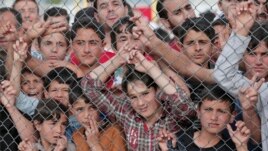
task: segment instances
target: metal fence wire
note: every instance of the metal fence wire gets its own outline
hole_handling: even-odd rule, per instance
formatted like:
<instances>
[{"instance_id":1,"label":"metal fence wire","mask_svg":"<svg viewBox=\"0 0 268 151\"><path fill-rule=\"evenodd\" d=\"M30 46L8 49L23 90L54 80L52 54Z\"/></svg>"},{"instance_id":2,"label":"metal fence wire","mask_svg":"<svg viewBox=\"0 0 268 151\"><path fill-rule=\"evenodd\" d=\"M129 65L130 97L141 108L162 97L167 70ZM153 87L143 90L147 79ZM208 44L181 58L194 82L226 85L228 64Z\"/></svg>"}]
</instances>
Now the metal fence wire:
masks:
<instances>
[{"instance_id":1,"label":"metal fence wire","mask_svg":"<svg viewBox=\"0 0 268 151\"><path fill-rule=\"evenodd\" d=\"M268 0L167 0L72 0L1 0L0 5L0 132L0 151L7 151L70 151L198 151L259 150L268 151L268 126L267 122L268 112L267 104L268 96Z\"/></svg>"}]
</instances>

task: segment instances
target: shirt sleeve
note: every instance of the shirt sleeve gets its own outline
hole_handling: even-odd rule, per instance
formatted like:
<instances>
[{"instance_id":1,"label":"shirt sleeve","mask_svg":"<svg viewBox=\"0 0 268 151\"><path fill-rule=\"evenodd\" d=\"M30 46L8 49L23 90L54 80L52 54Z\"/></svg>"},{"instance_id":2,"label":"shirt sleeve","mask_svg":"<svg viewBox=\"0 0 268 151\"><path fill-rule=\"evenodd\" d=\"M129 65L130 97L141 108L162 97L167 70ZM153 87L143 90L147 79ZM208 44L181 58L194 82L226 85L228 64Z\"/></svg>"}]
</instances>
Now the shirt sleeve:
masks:
<instances>
[{"instance_id":1,"label":"shirt sleeve","mask_svg":"<svg viewBox=\"0 0 268 151\"><path fill-rule=\"evenodd\" d=\"M223 49L223 50L218 59L215 65L214 71L213 72L213 76L214 78L221 88L228 92L235 97L238 97L239 88L249 86L249 81L246 77L242 75L238 68L239 68L239 63L240 61L243 57L243 55L246 50L251 39L248 35L248 37L240 36L236 34L233 32L227 42Z\"/></svg>"},{"instance_id":2,"label":"shirt sleeve","mask_svg":"<svg viewBox=\"0 0 268 151\"><path fill-rule=\"evenodd\" d=\"M176 89L176 93L171 95L167 94L163 92L158 92L157 97L157 99L162 101L164 108L168 113L170 117L172 120L172 122L174 118L176 122L183 123L190 123L193 121L189 120L196 115L195 109L195 105L187 95L184 90L177 86Z\"/></svg>"},{"instance_id":3,"label":"shirt sleeve","mask_svg":"<svg viewBox=\"0 0 268 151\"><path fill-rule=\"evenodd\" d=\"M28 96L21 92L20 92L18 97L16 99L16 107L21 111L24 113L25 113L31 116L33 115L36 108L39 102L39 100L37 98L31 97Z\"/></svg>"},{"instance_id":4,"label":"shirt sleeve","mask_svg":"<svg viewBox=\"0 0 268 151\"><path fill-rule=\"evenodd\" d=\"M81 83L83 90L85 94L95 106L97 106L99 110L105 113L109 118L113 120L117 119L118 121L123 122L127 118L129 114L127 114L130 109L130 108L127 102L126 97L119 98L113 95L112 91L107 90L106 85L101 81L96 79L92 79L88 73L82 80ZM124 101L120 101L121 98ZM124 102L125 103L120 103L120 102Z\"/></svg>"}]
</instances>

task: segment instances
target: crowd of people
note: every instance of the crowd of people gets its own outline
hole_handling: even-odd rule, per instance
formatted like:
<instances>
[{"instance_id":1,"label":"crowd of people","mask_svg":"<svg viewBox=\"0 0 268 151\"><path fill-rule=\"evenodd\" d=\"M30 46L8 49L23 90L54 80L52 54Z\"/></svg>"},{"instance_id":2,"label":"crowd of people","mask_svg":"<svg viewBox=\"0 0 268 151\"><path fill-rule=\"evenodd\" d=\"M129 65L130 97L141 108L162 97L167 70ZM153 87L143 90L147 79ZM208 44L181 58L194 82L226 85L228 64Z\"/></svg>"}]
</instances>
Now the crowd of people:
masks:
<instances>
[{"instance_id":1,"label":"crowd of people","mask_svg":"<svg viewBox=\"0 0 268 151\"><path fill-rule=\"evenodd\" d=\"M157 22L151 22L124 0L88 0L91 6L82 9L76 13L74 21L70 24L70 14L62 7L52 7L45 10L44 14L40 14L38 1L32 0L15 0L12 6L0 8L0 127L0 151L11 151L140 151L249 151L268 150L268 43L268 0L218 0L217 4L222 12L221 14L205 13L197 17L189 0L158 0L156 7L158 18Z\"/></svg>"}]
</instances>

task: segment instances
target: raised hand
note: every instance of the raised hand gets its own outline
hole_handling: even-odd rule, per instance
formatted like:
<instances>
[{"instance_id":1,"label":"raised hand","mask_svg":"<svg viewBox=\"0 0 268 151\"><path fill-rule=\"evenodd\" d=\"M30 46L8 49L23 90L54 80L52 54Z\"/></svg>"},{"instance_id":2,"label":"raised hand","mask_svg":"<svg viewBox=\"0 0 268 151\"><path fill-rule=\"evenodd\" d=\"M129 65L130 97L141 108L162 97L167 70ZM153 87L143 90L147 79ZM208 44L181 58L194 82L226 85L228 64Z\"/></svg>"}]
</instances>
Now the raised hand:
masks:
<instances>
[{"instance_id":1,"label":"raised hand","mask_svg":"<svg viewBox=\"0 0 268 151\"><path fill-rule=\"evenodd\" d=\"M236 146L237 147L247 147L247 143L249 139L250 135L250 130L246 127L244 122L242 121L237 121L235 125L236 125L236 130L234 131L228 123L227 128L227 129L232 140Z\"/></svg>"},{"instance_id":2,"label":"raised hand","mask_svg":"<svg viewBox=\"0 0 268 151\"><path fill-rule=\"evenodd\" d=\"M17 61L24 62L27 57L27 45L28 47L27 43L24 42L22 38L19 38L19 41L18 39L14 45L13 43L14 55L14 62Z\"/></svg>"},{"instance_id":3,"label":"raised hand","mask_svg":"<svg viewBox=\"0 0 268 151\"><path fill-rule=\"evenodd\" d=\"M255 21L257 12L257 9L253 1L251 0L247 1L246 1L238 3L235 10L233 10L233 12L228 13L228 15L227 17L234 31L239 34L245 36L247 36L249 32Z\"/></svg>"},{"instance_id":4,"label":"raised hand","mask_svg":"<svg viewBox=\"0 0 268 151\"><path fill-rule=\"evenodd\" d=\"M143 66L142 62L144 61L148 61L140 51L141 50L139 50L134 47L131 51L130 51L128 60L127 61L128 64L132 64L135 65L135 69L138 71L145 73L146 72L146 68Z\"/></svg>"},{"instance_id":5,"label":"raised hand","mask_svg":"<svg viewBox=\"0 0 268 151\"><path fill-rule=\"evenodd\" d=\"M168 150L167 143L170 139L172 142L173 148L176 144L176 139L174 134L169 132L170 131L168 131L164 129L160 129L159 132L159 136L157 138L158 144L161 150L162 151L166 151Z\"/></svg>"},{"instance_id":6,"label":"raised hand","mask_svg":"<svg viewBox=\"0 0 268 151\"><path fill-rule=\"evenodd\" d=\"M20 142L18 146L19 151L37 151L36 147L35 146L33 142L32 144L32 142L28 140L23 140L25 141Z\"/></svg>"},{"instance_id":7,"label":"raised hand","mask_svg":"<svg viewBox=\"0 0 268 151\"><path fill-rule=\"evenodd\" d=\"M64 151L67 147L67 140L66 136L62 135L61 138L58 139L56 146L54 150L55 151Z\"/></svg>"},{"instance_id":8,"label":"raised hand","mask_svg":"<svg viewBox=\"0 0 268 151\"><path fill-rule=\"evenodd\" d=\"M99 131L97 121L91 118L89 118L89 124L90 125L86 126L86 130L85 132L86 136L86 140L90 148L95 148L95 147L100 145L99 138Z\"/></svg>"},{"instance_id":9,"label":"raised hand","mask_svg":"<svg viewBox=\"0 0 268 151\"><path fill-rule=\"evenodd\" d=\"M130 20L134 22L136 25L137 26L133 27L132 32L133 36L138 39L142 42L148 47L150 45L150 41L151 39L156 37L156 36L153 31L149 26L149 22L148 21L145 17L140 14L133 15L135 16L130 19Z\"/></svg>"},{"instance_id":10,"label":"raised hand","mask_svg":"<svg viewBox=\"0 0 268 151\"><path fill-rule=\"evenodd\" d=\"M0 37L2 37L6 35L7 34L11 33L15 33L16 31L16 27L10 24L10 22L8 22L5 24L0 26Z\"/></svg>"},{"instance_id":11,"label":"raised hand","mask_svg":"<svg viewBox=\"0 0 268 151\"><path fill-rule=\"evenodd\" d=\"M0 91L0 97L1 95L0 100L1 104L2 104L6 107L4 108L9 108L14 107L15 103L16 94L16 89L12 86L10 81L9 81L6 80L1 82Z\"/></svg>"},{"instance_id":12,"label":"raised hand","mask_svg":"<svg viewBox=\"0 0 268 151\"><path fill-rule=\"evenodd\" d=\"M256 105L258 101L258 95L259 95L258 91L261 86L265 80L264 78L263 78L258 81L257 80L258 74L257 74L253 76L250 82L250 86L246 88L241 88L239 94L239 98L241 105L244 111L245 110L250 110L255 109Z\"/></svg>"}]
</instances>

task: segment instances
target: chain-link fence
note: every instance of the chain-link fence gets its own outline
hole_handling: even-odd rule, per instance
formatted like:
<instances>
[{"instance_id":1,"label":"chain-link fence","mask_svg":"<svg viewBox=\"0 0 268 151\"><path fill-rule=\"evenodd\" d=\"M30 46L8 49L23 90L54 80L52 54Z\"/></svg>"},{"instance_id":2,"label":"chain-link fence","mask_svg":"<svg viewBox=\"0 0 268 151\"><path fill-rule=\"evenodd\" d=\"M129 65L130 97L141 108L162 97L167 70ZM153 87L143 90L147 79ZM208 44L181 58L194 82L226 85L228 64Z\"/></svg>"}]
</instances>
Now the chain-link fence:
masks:
<instances>
[{"instance_id":1,"label":"chain-link fence","mask_svg":"<svg viewBox=\"0 0 268 151\"><path fill-rule=\"evenodd\" d=\"M105 151L118 151L133 150L146 151L215 150L219 151L236 150L261 150L268 151L267 101L268 95L267 79L268 73L268 28L267 19L268 5L266 0L250 0L246 1L234 0L147 0L141 1L131 0L82 0L78 1L62 0L25 0L7 1L0 1L0 76L1 80L0 95L0 151L34 151L38 150L51 151L73 150L84 151L94 150Z\"/></svg>"}]
</instances>

